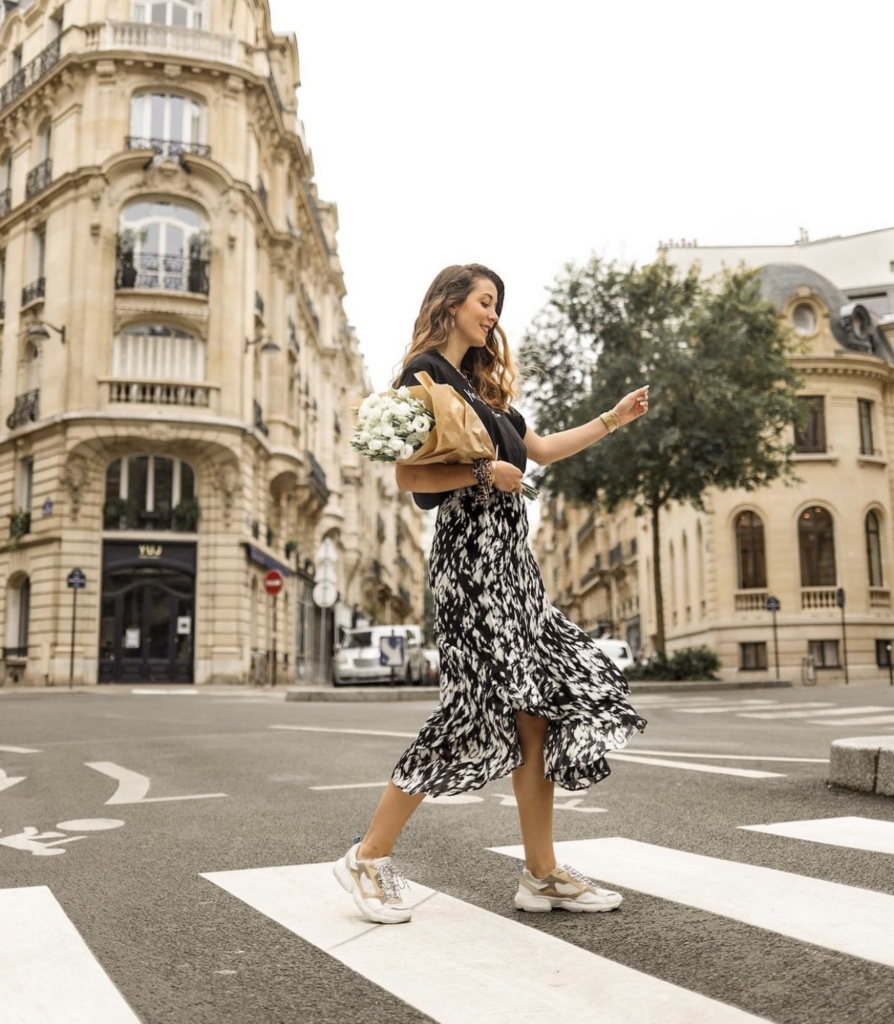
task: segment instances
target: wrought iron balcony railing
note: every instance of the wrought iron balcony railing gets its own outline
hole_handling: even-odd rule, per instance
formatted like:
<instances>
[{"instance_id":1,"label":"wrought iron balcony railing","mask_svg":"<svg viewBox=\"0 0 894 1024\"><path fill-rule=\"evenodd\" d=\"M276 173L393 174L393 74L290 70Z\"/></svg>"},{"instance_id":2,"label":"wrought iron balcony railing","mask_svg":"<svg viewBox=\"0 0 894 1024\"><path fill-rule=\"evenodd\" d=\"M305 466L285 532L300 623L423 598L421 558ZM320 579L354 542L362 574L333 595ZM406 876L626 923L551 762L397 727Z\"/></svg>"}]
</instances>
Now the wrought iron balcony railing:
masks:
<instances>
[{"instance_id":1,"label":"wrought iron balcony railing","mask_svg":"<svg viewBox=\"0 0 894 1024\"><path fill-rule=\"evenodd\" d=\"M211 387L200 384L165 382L131 381L109 381L109 402L117 404L144 405L169 405L193 408L209 408Z\"/></svg>"},{"instance_id":2,"label":"wrought iron balcony railing","mask_svg":"<svg viewBox=\"0 0 894 1024\"><path fill-rule=\"evenodd\" d=\"M61 54L61 40L57 38L50 44L35 58L13 75L0 90L0 111L19 96L28 88L39 80L59 61Z\"/></svg>"},{"instance_id":3,"label":"wrought iron balcony railing","mask_svg":"<svg viewBox=\"0 0 894 1024\"><path fill-rule=\"evenodd\" d=\"M52 159L48 158L29 171L26 177L26 198L30 198L39 193L48 187L52 180Z\"/></svg>"},{"instance_id":4,"label":"wrought iron balcony railing","mask_svg":"<svg viewBox=\"0 0 894 1024\"><path fill-rule=\"evenodd\" d=\"M262 204L267 211L269 202L269 196L268 191L263 181L259 179L257 186L257 193Z\"/></svg>"},{"instance_id":5,"label":"wrought iron balcony railing","mask_svg":"<svg viewBox=\"0 0 894 1024\"><path fill-rule=\"evenodd\" d=\"M29 646L17 646L15 647L2 647L4 661L11 662L26 661L28 657Z\"/></svg>"},{"instance_id":6,"label":"wrought iron balcony railing","mask_svg":"<svg viewBox=\"0 0 894 1024\"><path fill-rule=\"evenodd\" d=\"M275 102L281 114L284 110L284 106L279 88L278 87L274 74L271 71L268 80Z\"/></svg>"},{"instance_id":7,"label":"wrought iron balcony railing","mask_svg":"<svg viewBox=\"0 0 894 1024\"><path fill-rule=\"evenodd\" d=\"M12 210L12 195L11 188L8 188L0 192L0 218L5 217Z\"/></svg>"},{"instance_id":8,"label":"wrought iron balcony railing","mask_svg":"<svg viewBox=\"0 0 894 1024\"><path fill-rule=\"evenodd\" d=\"M115 285L119 290L132 288L171 291L205 295L209 294L208 260L192 258L188 256L151 253L141 253L119 252L116 265Z\"/></svg>"},{"instance_id":9,"label":"wrought iron balcony railing","mask_svg":"<svg viewBox=\"0 0 894 1024\"><path fill-rule=\"evenodd\" d=\"M39 418L39 401L40 389L35 389L16 397L14 408L12 412L6 419L8 429L13 430L32 422L36 422Z\"/></svg>"},{"instance_id":10,"label":"wrought iron balcony railing","mask_svg":"<svg viewBox=\"0 0 894 1024\"><path fill-rule=\"evenodd\" d=\"M20 510L10 515L10 520L9 535L15 542L31 532L32 524L31 510Z\"/></svg>"},{"instance_id":11,"label":"wrought iron balcony railing","mask_svg":"<svg viewBox=\"0 0 894 1024\"><path fill-rule=\"evenodd\" d=\"M308 478L312 487L317 493L324 505L328 500L330 493L325 472L312 452L308 450L306 456L308 467Z\"/></svg>"},{"instance_id":12,"label":"wrought iron balcony railing","mask_svg":"<svg viewBox=\"0 0 894 1024\"><path fill-rule=\"evenodd\" d=\"M258 431L266 436L269 435L269 429L264 419L262 406L257 400L253 400L253 414L254 418L253 425Z\"/></svg>"},{"instance_id":13,"label":"wrought iron balcony railing","mask_svg":"<svg viewBox=\"0 0 894 1024\"><path fill-rule=\"evenodd\" d=\"M6 305L5 300L0 299L0 322L5 321L5 315L6 311L5 307Z\"/></svg>"},{"instance_id":14,"label":"wrought iron balcony railing","mask_svg":"<svg viewBox=\"0 0 894 1024\"><path fill-rule=\"evenodd\" d=\"M23 307L37 300L45 297L45 293L46 281L45 277L41 277L27 285L22 290L22 301L21 303Z\"/></svg>"},{"instance_id":15,"label":"wrought iron balcony railing","mask_svg":"<svg viewBox=\"0 0 894 1024\"><path fill-rule=\"evenodd\" d=\"M168 158L177 158L183 155L190 155L207 158L211 157L211 146L201 143L143 137L126 136L126 149L133 151L150 150L161 156Z\"/></svg>"}]
</instances>

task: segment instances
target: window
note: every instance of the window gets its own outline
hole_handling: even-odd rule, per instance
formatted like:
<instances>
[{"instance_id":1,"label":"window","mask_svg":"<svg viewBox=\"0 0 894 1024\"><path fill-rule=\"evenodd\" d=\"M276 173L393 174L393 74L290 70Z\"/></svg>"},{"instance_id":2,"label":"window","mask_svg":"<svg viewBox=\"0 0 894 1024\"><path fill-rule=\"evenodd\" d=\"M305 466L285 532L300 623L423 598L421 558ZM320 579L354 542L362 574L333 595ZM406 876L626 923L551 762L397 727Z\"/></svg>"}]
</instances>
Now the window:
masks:
<instances>
[{"instance_id":1,"label":"window","mask_svg":"<svg viewBox=\"0 0 894 1024\"><path fill-rule=\"evenodd\" d=\"M833 523L828 512L820 507L811 507L802 512L798 525L801 578L802 587L834 586L836 582L836 572Z\"/></svg>"},{"instance_id":2,"label":"window","mask_svg":"<svg viewBox=\"0 0 894 1024\"><path fill-rule=\"evenodd\" d=\"M143 146L152 146L167 155L176 155L181 151L196 152L204 141L205 121L203 104L181 94L153 92L134 95L131 104L131 148L136 148L136 142ZM165 147L161 143L171 144Z\"/></svg>"},{"instance_id":3,"label":"window","mask_svg":"<svg viewBox=\"0 0 894 1024\"><path fill-rule=\"evenodd\" d=\"M736 520L736 537L738 568L738 581L739 589L761 589L767 587L764 541L764 531L762 521L756 513L749 511L740 514Z\"/></svg>"},{"instance_id":4,"label":"window","mask_svg":"<svg viewBox=\"0 0 894 1024\"><path fill-rule=\"evenodd\" d=\"M35 229L32 233L30 258L31 262L31 272L32 280L43 280L45 276L46 248L46 225L44 224Z\"/></svg>"},{"instance_id":5,"label":"window","mask_svg":"<svg viewBox=\"0 0 894 1024\"><path fill-rule=\"evenodd\" d=\"M824 398L820 396L801 397L798 400L803 410L800 423L795 430L795 451L801 453L822 453L826 451L826 438L824 408Z\"/></svg>"},{"instance_id":6,"label":"window","mask_svg":"<svg viewBox=\"0 0 894 1024\"><path fill-rule=\"evenodd\" d=\"M866 514L865 523L866 546L867 554L869 583L870 587L880 587L884 586L883 579L881 548L881 535L879 517L875 511L871 511Z\"/></svg>"},{"instance_id":7,"label":"window","mask_svg":"<svg viewBox=\"0 0 894 1024\"><path fill-rule=\"evenodd\" d=\"M5 319L5 301L6 279L6 250L0 251L0 323Z\"/></svg>"},{"instance_id":8,"label":"window","mask_svg":"<svg viewBox=\"0 0 894 1024\"><path fill-rule=\"evenodd\" d=\"M876 662L878 667L883 668L889 668L892 664L892 640L878 639L875 641L876 651Z\"/></svg>"},{"instance_id":9,"label":"window","mask_svg":"<svg viewBox=\"0 0 894 1024\"><path fill-rule=\"evenodd\" d=\"M112 376L118 379L129 380L203 382L205 377L205 347L202 340L190 334L159 325L145 325L127 329L115 338L113 349Z\"/></svg>"},{"instance_id":10,"label":"window","mask_svg":"<svg viewBox=\"0 0 894 1024\"><path fill-rule=\"evenodd\" d=\"M10 211L12 207L12 195L11 191L12 175L12 150L6 150L0 160L0 217L6 216Z\"/></svg>"},{"instance_id":11,"label":"window","mask_svg":"<svg viewBox=\"0 0 894 1024\"><path fill-rule=\"evenodd\" d=\"M161 0L157 2L143 0L143 2L135 2L133 8L134 21L150 23L154 25L199 29L203 27L204 0Z\"/></svg>"},{"instance_id":12,"label":"window","mask_svg":"<svg viewBox=\"0 0 894 1024\"><path fill-rule=\"evenodd\" d=\"M763 670L767 669L767 646L766 642L739 643L740 655L739 669L743 670Z\"/></svg>"},{"instance_id":13,"label":"window","mask_svg":"<svg viewBox=\"0 0 894 1024\"><path fill-rule=\"evenodd\" d=\"M860 454L867 455L874 455L873 434L872 424L873 418L873 401L862 399L858 399L857 403L858 407L859 432L860 436Z\"/></svg>"},{"instance_id":14,"label":"window","mask_svg":"<svg viewBox=\"0 0 894 1024\"><path fill-rule=\"evenodd\" d=\"M805 302L801 302L796 305L792 312L792 320L795 331L799 336L806 337L812 335L816 332L817 319L815 310L812 304Z\"/></svg>"},{"instance_id":15,"label":"window","mask_svg":"<svg viewBox=\"0 0 894 1024\"><path fill-rule=\"evenodd\" d=\"M10 61L10 77L11 77L18 73L23 68L23 53L21 45L13 50Z\"/></svg>"},{"instance_id":16,"label":"window","mask_svg":"<svg viewBox=\"0 0 894 1024\"><path fill-rule=\"evenodd\" d=\"M813 659L816 668L840 668L839 653L839 642L835 640L817 640L808 642L808 653Z\"/></svg>"},{"instance_id":17,"label":"window","mask_svg":"<svg viewBox=\"0 0 894 1024\"><path fill-rule=\"evenodd\" d=\"M20 577L9 585L7 596L7 623L5 656L8 661L10 657L27 658L29 637L31 584L29 577Z\"/></svg>"},{"instance_id":18,"label":"window","mask_svg":"<svg viewBox=\"0 0 894 1024\"><path fill-rule=\"evenodd\" d=\"M181 204L167 202L142 201L131 204L123 211L120 220L116 286L121 288L131 287L208 294L207 260L208 230L206 218L195 209Z\"/></svg>"},{"instance_id":19,"label":"window","mask_svg":"<svg viewBox=\"0 0 894 1024\"><path fill-rule=\"evenodd\" d=\"M17 467L16 488L16 506L23 510L30 510L32 500L33 482L34 462L31 456L20 460Z\"/></svg>"},{"instance_id":20,"label":"window","mask_svg":"<svg viewBox=\"0 0 894 1024\"><path fill-rule=\"evenodd\" d=\"M148 455L136 455L122 458L110 464L106 474L106 498L103 511L105 529L195 530L198 522L198 504L196 499L194 470L187 464L177 459Z\"/></svg>"}]
</instances>

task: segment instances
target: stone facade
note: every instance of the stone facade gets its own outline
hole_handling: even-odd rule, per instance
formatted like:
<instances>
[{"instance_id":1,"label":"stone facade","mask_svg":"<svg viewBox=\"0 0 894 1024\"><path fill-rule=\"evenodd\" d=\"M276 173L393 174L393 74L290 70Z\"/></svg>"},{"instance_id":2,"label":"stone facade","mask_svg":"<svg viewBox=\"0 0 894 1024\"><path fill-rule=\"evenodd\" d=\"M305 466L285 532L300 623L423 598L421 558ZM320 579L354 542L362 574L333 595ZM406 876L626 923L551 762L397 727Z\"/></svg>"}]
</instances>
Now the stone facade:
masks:
<instances>
[{"instance_id":1,"label":"stone facade","mask_svg":"<svg viewBox=\"0 0 894 1024\"><path fill-rule=\"evenodd\" d=\"M345 318L335 207L319 198L295 98L299 75L296 39L273 34L265 0L108 0L39 0L7 13L0 28L0 308L3 342L0 381L0 492L9 511L9 538L0 551L0 613L5 623L3 680L50 685L104 681L238 681L247 679L257 650L280 681L324 675L334 636L360 614L380 622L422 621L422 560L419 517L388 469L362 462L349 447L351 409L370 388L357 339ZM65 582L75 566L85 574L71 646L73 591ZM286 578L276 602L264 593L263 576L275 568ZM336 601L323 610L313 600L314 585L332 580Z\"/></svg>"},{"instance_id":2,"label":"stone facade","mask_svg":"<svg viewBox=\"0 0 894 1024\"><path fill-rule=\"evenodd\" d=\"M802 397L809 409L808 426L794 440L796 481L753 491L709 491L704 514L688 506L673 506L661 516L661 570L668 651L705 644L720 654L723 678L757 680L777 676L796 682L887 682L894 635L892 517L894 434L894 318L857 300L814 271L798 264L780 263L760 269L763 292L801 342L801 351L793 359L803 377ZM586 510L559 510L557 519L548 508L537 538L538 555L552 567L546 577L552 595L585 627L593 624L593 614L582 604L588 581L605 569L588 561L579 548L591 522L603 524L608 536L630 520L629 510L614 517L593 516ZM639 599L643 648L648 654L656 626L651 529L644 517L634 521L637 550L635 581L624 582ZM623 620L603 612L615 635L625 637ZM767 609L770 597L779 601L776 617ZM691 247L681 250L681 265L689 264Z\"/></svg>"}]
</instances>

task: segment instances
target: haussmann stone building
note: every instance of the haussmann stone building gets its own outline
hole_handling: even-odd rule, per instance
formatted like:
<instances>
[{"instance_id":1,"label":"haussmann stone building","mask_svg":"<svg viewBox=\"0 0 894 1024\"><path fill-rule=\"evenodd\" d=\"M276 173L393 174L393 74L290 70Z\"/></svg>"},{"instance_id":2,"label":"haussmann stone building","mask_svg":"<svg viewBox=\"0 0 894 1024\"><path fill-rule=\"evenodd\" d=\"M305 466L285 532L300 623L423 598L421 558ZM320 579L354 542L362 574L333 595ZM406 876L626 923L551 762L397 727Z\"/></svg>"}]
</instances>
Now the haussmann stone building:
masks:
<instances>
[{"instance_id":1,"label":"haussmann stone building","mask_svg":"<svg viewBox=\"0 0 894 1024\"><path fill-rule=\"evenodd\" d=\"M359 616L379 622L422 621L420 518L383 468L363 463L348 447L352 408L370 388L357 340L345 317L335 207L319 198L296 100L299 77L297 41L272 31L267 0L37 0L6 4L0 34L0 495L9 517L8 536L0 546L0 607L5 630L1 681L10 684L243 681L256 665L283 682L325 675L333 638ZM262 585L268 571L281 571L286 583L274 602Z\"/></svg>"}]
</instances>

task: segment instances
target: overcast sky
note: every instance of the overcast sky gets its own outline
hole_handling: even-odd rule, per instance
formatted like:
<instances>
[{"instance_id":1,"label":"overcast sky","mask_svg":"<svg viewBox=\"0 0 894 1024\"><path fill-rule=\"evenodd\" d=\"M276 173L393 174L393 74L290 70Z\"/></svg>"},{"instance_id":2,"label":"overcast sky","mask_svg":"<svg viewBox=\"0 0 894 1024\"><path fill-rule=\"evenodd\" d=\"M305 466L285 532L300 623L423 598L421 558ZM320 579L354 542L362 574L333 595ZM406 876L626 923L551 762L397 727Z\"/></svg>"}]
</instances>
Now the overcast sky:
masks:
<instances>
[{"instance_id":1,"label":"overcast sky","mask_svg":"<svg viewBox=\"0 0 894 1024\"><path fill-rule=\"evenodd\" d=\"M790 244L803 226L813 238L871 230L894 225L889 45L894 27L894 5L888 0L856 0L827 7L813 0L752 0L747 4L705 0L548 0L377 0L270 0L274 31L297 35L302 83L298 96L321 196L338 204L347 315L358 332L375 388L385 388L408 342L422 296L434 275L448 263L482 262L494 268L508 285L502 322L515 346L545 298L545 289L569 260L584 260L591 252L638 264L654 259L659 239L696 239L702 244Z\"/></svg>"}]
</instances>

